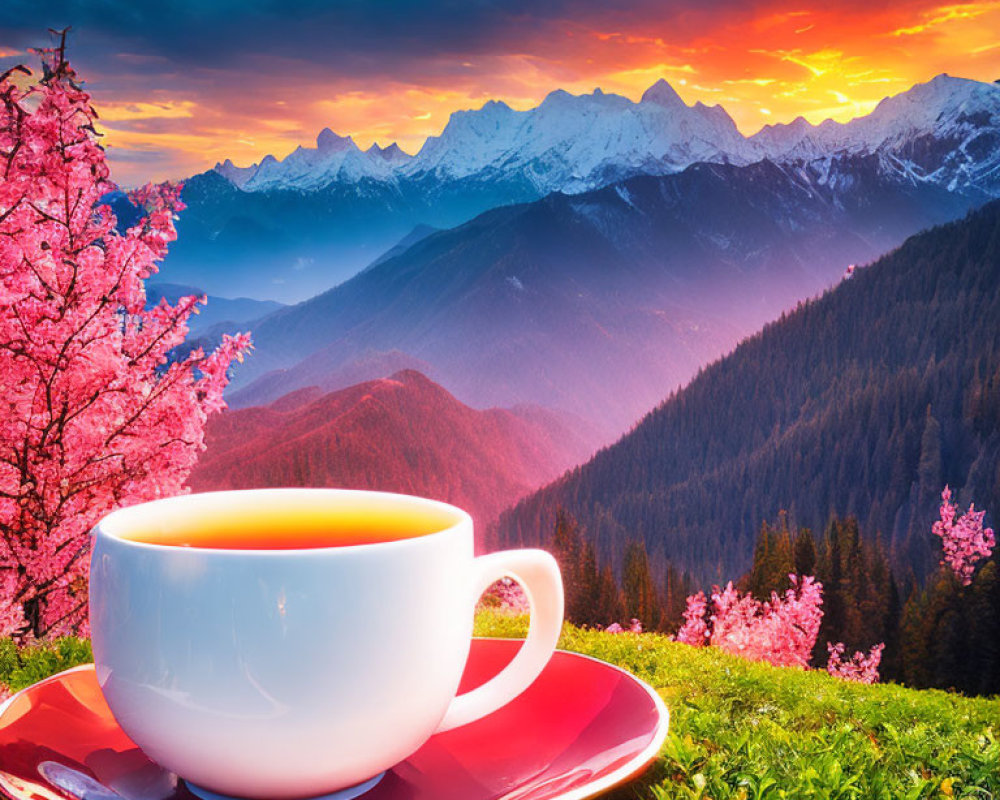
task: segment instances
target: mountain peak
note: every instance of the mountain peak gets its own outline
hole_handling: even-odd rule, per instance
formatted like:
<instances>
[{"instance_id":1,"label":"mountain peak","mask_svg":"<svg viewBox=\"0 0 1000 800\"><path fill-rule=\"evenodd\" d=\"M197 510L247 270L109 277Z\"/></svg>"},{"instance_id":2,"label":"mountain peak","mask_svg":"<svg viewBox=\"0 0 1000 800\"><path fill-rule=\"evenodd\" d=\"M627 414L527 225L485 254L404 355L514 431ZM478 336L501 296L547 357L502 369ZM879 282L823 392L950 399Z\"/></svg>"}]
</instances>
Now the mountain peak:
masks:
<instances>
[{"instance_id":1,"label":"mountain peak","mask_svg":"<svg viewBox=\"0 0 1000 800\"><path fill-rule=\"evenodd\" d=\"M573 96L568 91L561 89L556 89L548 93L540 105L540 107L556 104L572 100Z\"/></svg>"},{"instance_id":2,"label":"mountain peak","mask_svg":"<svg viewBox=\"0 0 1000 800\"><path fill-rule=\"evenodd\" d=\"M332 131L329 127L325 127L319 134L316 141L318 150L327 152L345 150L355 146L351 136L344 137L340 136Z\"/></svg>"},{"instance_id":3,"label":"mountain peak","mask_svg":"<svg viewBox=\"0 0 1000 800\"><path fill-rule=\"evenodd\" d=\"M641 98L640 102L645 103L655 103L665 107L675 107L679 105L684 106L686 105L682 99L670 84L665 79L661 78L645 91Z\"/></svg>"},{"instance_id":4,"label":"mountain peak","mask_svg":"<svg viewBox=\"0 0 1000 800\"><path fill-rule=\"evenodd\" d=\"M489 111L494 111L502 113L512 111L511 107L505 102L502 100L491 99L482 106L482 110Z\"/></svg>"},{"instance_id":5,"label":"mountain peak","mask_svg":"<svg viewBox=\"0 0 1000 800\"><path fill-rule=\"evenodd\" d=\"M365 151L367 155L380 158L388 162L393 163L408 160L413 157L404 151L394 142L384 148L380 146L377 142L373 142L373 144Z\"/></svg>"}]
</instances>

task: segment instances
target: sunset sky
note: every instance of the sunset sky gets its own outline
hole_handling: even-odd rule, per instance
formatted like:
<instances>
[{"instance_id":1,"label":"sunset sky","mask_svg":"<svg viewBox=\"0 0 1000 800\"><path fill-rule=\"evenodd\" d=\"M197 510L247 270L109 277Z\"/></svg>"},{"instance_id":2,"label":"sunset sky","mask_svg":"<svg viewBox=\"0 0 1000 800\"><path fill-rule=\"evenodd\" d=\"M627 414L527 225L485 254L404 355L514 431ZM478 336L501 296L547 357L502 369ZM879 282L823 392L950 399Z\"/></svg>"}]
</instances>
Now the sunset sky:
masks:
<instances>
[{"instance_id":1,"label":"sunset sky","mask_svg":"<svg viewBox=\"0 0 1000 800\"><path fill-rule=\"evenodd\" d=\"M129 0L4 0L0 9L0 68L32 59L26 48L50 43L46 28L72 25L69 56L95 97L116 179L124 184L190 175L228 157L243 166L271 153L281 158L299 144L310 144L325 125L365 146L394 142L415 153L428 135L439 134L453 110L479 107L490 98L502 99L518 110L533 106L556 87L583 94L597 87L635 99L660 76L668 80L687 102L722 103L744 133L801 115L816 123L829 116L842 121L870 111L880 99L941 73L983 80L1000 79L1000 0L944 4L927 0L824 0L737 2L733 0L636 1L612 0L478 2L474 0L305 2L262 0L140 3Z\"/></svg>"}]
</instances>

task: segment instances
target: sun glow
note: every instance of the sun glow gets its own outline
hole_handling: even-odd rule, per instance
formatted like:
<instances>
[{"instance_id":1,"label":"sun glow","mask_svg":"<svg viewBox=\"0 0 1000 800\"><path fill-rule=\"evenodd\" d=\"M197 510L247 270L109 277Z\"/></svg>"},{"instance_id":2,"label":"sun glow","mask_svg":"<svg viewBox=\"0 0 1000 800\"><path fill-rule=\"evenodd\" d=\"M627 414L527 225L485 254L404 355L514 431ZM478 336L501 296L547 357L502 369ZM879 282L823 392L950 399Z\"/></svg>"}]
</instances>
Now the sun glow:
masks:
<instances>
[{"instance_id":1,"label":"sun glow","mask_svg":"<svg viewBox=\"0 0 1000 800\"><path fill-rule=\"evenodd\" d=\"M522 30L517 38L485 40L454 54L412 54L360 77L349 68L333 71L284 63L252 75L252 91L246 91L248 75L220 69L200 73L196 64L184 81L161 79L155 92L139 79L105 91L99 73L90 79L116 176L123 183L188 176L228 157L242 166L271 153L281 159L299 145L313 146L316 134L325 127L352 137L359 147L396 142L407 152L416 153L428 136L438 135L454 111L481 107L488 99L500 99L519 111L535 106L556 87L578 95L599 88L637 100L660 77L669 81L687 103L722 104L746 135L767 123L790 121L800 115L815 124L829 117L842 122L871 111L880 100L943 72L981 80L1000 78L1000 0L947 3L907 0L889 5L860 6L853 0L783 7L780 0L767 6L734 10L722 20L712 9L686 8L679 17L670 11L621 14L612 27L582 14ZM150 68L158 62L152 57L126 63ZM295 69L294 89L285 76Z\"/></svg>"}]
</instances>

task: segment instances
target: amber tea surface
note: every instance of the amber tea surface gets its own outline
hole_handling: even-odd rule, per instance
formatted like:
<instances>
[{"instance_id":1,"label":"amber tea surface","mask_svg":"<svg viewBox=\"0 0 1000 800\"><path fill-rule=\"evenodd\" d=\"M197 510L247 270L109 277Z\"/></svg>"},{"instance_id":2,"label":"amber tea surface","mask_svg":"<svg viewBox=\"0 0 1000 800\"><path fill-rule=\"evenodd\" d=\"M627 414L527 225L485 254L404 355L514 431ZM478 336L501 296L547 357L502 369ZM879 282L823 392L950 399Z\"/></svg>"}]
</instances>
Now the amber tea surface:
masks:
<instances>
[{"instance_id":1,"label":"amber tea surface","mask_svg":"<svg viewBox=\"0 0 1000 800\"><path fill-rule=\"evenodd\" d=\"M374 507L369 504L339 504L333 507L302 508L297 506L241 509L233 508L204 510L195 518L166 516L122 534L124 539L158 545L199 548L265 550L324 548L381 543L418 537L444 530L455 524L455 518L444 510L383 507Z\"/></svg>"}]
</instances>

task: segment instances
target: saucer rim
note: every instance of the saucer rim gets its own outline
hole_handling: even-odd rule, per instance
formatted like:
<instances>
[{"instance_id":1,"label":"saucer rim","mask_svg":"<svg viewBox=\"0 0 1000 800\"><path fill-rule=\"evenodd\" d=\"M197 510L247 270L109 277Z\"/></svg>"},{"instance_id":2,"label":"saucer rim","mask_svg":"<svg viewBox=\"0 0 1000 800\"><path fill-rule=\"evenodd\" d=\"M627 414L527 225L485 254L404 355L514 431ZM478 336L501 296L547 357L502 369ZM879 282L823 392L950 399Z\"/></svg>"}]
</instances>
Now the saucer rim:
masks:
<instances>
[{"instance_id":1,"label":"saucer rim","mask_svg":"<svg viewBox=\"0 0 1000 800\"><path fill-rule=\"evenodd\" d=\"M618 671L640 686L652 700L658 716L658 723L652 739L647 747L623 766L592 783L553 797L552 800L591 800L625 783L638 775L655 760L669 732L670 712L660 695L650 684L623 668L592 656L558 648L555 652L598 663L604 667ZM95 668L92 662L64 670L20 690L0 704L0 728L4 727L3 716L7 709L24 693L41 685L58 680L69 674ZM510 637L472 637L476 641L524 642L524 640ZM7 794L0 788L0 796Z\"/></svg>"}]
</instances>

